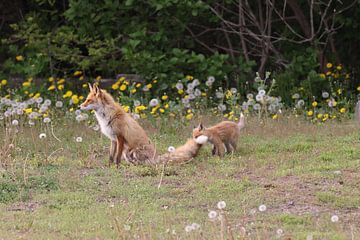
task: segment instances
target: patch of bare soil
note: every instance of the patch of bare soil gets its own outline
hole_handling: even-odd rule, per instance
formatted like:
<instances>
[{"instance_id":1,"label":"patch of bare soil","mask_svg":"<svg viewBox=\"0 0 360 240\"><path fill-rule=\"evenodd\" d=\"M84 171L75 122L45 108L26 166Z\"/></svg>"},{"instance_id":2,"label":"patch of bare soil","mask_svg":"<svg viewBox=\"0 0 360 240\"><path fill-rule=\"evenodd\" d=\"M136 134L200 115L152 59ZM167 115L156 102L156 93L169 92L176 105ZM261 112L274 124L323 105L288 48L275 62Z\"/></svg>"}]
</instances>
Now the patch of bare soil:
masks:
<instances>
[{"instance_id":1,"label":"patch of bare soil","mask_svg":"<svg viewBox=\"0 0 360 240\"><path fill-rule=\"evenodd\" d=\"M26 211L33 212L44 204L43 202L35 202L29 201L31 202L21 202L15 203L8 207L7 210L8 211Z\"/></svg>"}]
</instances>

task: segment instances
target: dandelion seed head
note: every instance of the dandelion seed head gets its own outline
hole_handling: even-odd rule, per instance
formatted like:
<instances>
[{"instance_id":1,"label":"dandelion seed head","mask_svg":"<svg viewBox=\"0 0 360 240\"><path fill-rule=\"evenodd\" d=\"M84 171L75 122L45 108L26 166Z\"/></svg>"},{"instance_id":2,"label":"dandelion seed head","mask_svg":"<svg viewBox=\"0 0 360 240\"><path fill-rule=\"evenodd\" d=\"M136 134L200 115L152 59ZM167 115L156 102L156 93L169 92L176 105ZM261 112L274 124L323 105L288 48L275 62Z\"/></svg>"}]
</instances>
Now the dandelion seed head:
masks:
<instances>
[{"instance_id":1,"label":"dandelion seed head","mask_svg":"<svg viewBox=\"0 0 360 240\"><path fill-rule=\"evenodd\" d=\"M207 80L208 81L211 83L214 83L215 81L215 77L211 76L209 76Z\"/></svg>"},{"instance_id":2,"label":"dandelion seed head","mask_svg":"<svg viewBox=\"0 0 360 240\"><path fill-rule=\"evenodd\" d=\"M149 106L154 107L158 105L159 103L158 99L151 99L149 103Z\"/></svg>"},{"instance_id":3,"label":"dandelion seed head","mask_svg":"<svg viewBox=\"0 0 360 240\"><path fill-rule=\"evenodd\" d=\"M212 212L211 210L208 214L208 217L212 220L216 219L217 215L218 216L217 212L212 210Z\"/></svg>"},{"instance_id":4,"label":"dandelion seed head","mask_svg":"<svg viewBox=\"0 0 360 240\"><path fill-rule=\"evenodd\" d=\"M194 228L190 225L188 225L185 227L185 231L188 233L192 231L193 229Z\"/></svg>"},{"instance_id":5,"label":"dandelion seed head","mask_svg":"<svg viewBox=\"0 0 360 240\"><path fill-rule=\"evenodd\" d=\"M225 208L226 206L226 202L225 201L221 201L217 203L217 208L220 209L220 210Z\"/></svg>"},{"instance_id":6,"label":"dandelion seed head","mask_svg":"<svg viewBox=\"0 0 360 240\"><path fill-rule=\"evenodd\" d=\"M15 126L19 125L19 121L15 119L12 121L12 125Z\"/></svg>"},{"instance_id":7,"label":"dandelion seed head","mask_svg":"<svg viewBox=\"0 0 360 240\"><path fill-rule=\"evenodd\" d=\"M195 230L196 230L200 228L200 225L197 223L192 223L191 225L194 231Z\"/></svg>"},{"instance_id":8,"label":"dandelion seed head","mask_svg":"<svg viewBox=\"0 0 360 240\"><path fill-rule=\"evenodd\" d=\"M50 123L51 121L52 120L48 117L47 117L43 119L43 122L46 123Z\"/></svg>"},{"instance_id":9,"label":"dandelion seed head","mask_svg":"<svg viewBox=\"0 0 360 240\"><path fill-rule=\"evenodd\" d=\"M263 204L258 207L258 208L260 212L263 212L267 210L267 209L266 205Z\"/></svg>"},{"instance_id":10,"label":"dandelion seed head","mask_svg":"<svg viewBox=\"0 0 360 240\"><path fill-rule=\"evenodd\" d=\"M333 215L331 218L331 222L333 222L334 223L339 221L339 217L337 215Z\"/></svg>"},{"instance_id":11,"label":"dandelion seed head","mask_svg":"<svg viewBox=\"0 0 360 240\"><path fill-rule=\"evenodd\" d=\"M40 139L42 139L46 138L46 134L45 133L41 133L39 136Z\"/></svg>"},{"instance_id":12,"label":"dandelion seed head","mask_svg":"<svg viewBox=\"0 0 360 240\"><path fill-rule=\"evenodd\" d=\"M177 90L183 90L184 87L182 83L180 82L179 81L176 85Z\"/></svg>"},{"instance_id":13,"label":"dandelion seed head","mask_svg":"<svg viewBox=\"0 0 360 240\"><path fill-rule=\"evenodd\" d=\"M265 96L266 92L264 89L260 89L262 90L259 90L258 95L263 96Z\"/></svg>"},{"instance_id":14,"label":"dandelion seed head","mask_svg":"<svg viewBox=\"0 0 360 240\"><path fill-rule=\"evenodd\" d=\"M83 141L82 137L77 137L76 140L76 142L81 143Z\"/></svg>"},{"instance_id":15,"label":"dandelion seed head","mask_svg":"<svg viewBox=\"0 0 360 240\"><path fill-rule=\"evenodd\" d=\"M322 92L322 97L326 99L327 98L329 97L329 93L327 92Z\"/></svg>"},{"instance_id":16,"label":"dandelion seed head","mask_svg":"<svg viewBox=\"0 0 360 240\"><path fill-rule=\"evenodd\" d=\"M168 152L170 152L170 153L175 151L175 147L171 146L168 147Z\"/></svg>"},{"instance_id":17,"label":"dandelion seed head","mask_svg":"<svg viewBox=\"0 0 360 240\"><path fill-rule=\"evenodd\" d=\"M283 235L284 231L283 230L279 228L279 230L278 228L276 232L277 234L279 236Z\"/></svg>"},{"instance_id":18,"label":"dandelion seed head","mask_svg":"<svg viewBox=\"0 0 360 240\"><path fill-rule=\"evenodd\" d=\"M56 107L58 108L62 108L63 106L63 102L61 101L57 101L55 104Z\"/></svg>"}]
</instances>

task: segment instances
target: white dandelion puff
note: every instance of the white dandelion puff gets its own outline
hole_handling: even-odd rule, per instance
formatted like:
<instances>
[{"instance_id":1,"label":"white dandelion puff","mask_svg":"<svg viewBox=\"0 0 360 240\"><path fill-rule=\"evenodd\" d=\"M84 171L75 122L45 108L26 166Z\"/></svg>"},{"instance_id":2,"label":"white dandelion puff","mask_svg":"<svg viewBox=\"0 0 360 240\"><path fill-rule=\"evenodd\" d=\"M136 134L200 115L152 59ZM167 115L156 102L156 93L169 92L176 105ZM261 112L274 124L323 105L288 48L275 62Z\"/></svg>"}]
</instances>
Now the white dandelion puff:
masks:
<instances>
[{"instance_id":1,"label":"white dandelion puff","mask_svg":"<svg viewBox=\"0 0 360 240\"><path fill-rule=\"evenodd\" d=\"M182 83L180 82L179 81L176 85L177 90L183 90L184 87Z\"/></svg>"},{"instance_id":2,"label":"white dandelion puff","mask_svg":"<svg viewBox=\"0 0 360 240\"><path fill-rule=\"evenodd\" d=\"M50 123L51 121L52 120L48 117L47 117L43 119L43 122L46 123Z\"/></svg>"},{"instance_id":3,"label":"white dandelion puff","mask_svg":"<svg viewBox=\"0 0 360 240\"><path fill-rule=\"evenodd\" d=\"M188 233L192 231L193 229L194 228L190 225L188 225L185 227L185 231Z\"/></svg>"},{"instance_id":4,"label":"white dandelion puff","mask_svg":"<svg viewBox=\"0 0 360 240\"><path fill-rule=\"evenodd\" d=\"M192 223L191 225L194 231L195 230L196 230L200 228L200 225L197 223Z\"/></svg>"},{"instance_id":5,"label":"white dandelion puff","mask_svg":"<svg viewBox=\"0 0 360 240\"><path fill-rule=\"evenodd\" d=\"M254 95L252 93L248 93L250 94L247 94L247 99L249 99L249 100L254 98Z\"/></svg>"},{"instance_id":6,"label":"white dandelion puff","mask_svg":"<svg viewBox=\"0 0 360 240\"><path fill-rule=\"evenodd\" d=\"M135 108L136 107L141 105L139 104L141 104L139 100L135 100L134 103Z\"/></svg>"},{"instance_id":7,"label":"white dandelion puff","mask_svg":"<svg viewBox=\"0 0 360 240\"><path fill-rule=\"evenodd\" d=\"M339 221L339 217L337 215L333 215L331 218L331 222L333 222L334 223Z\"/></svg>"},{"instance_id":8,"label":"white dandelion puff","mask_svg":"<svg viewBox=\"0 0 360 240\"><path fill-rule=\"evenodd\" d=\"M46 138L46 134L45 133L41 133L39 136L40 139L42 139Z\"/></svg>"},{"instance_id":9,"label":"white dandelion puff","mask_svg":"<svg viewBox=\"0 0 360 240\"><path fill-rule=\"evenodd\" d=\"M76 142L81 143L83 141L82 137L77 137L76 140Z\"/></svg>"},{"instance_id":10,"label":"white dandelion puff","mask_svg":"<svg viewBox=\"0 0 360 240\"><path fill-rule=\"evenodd\" d=\"M170 152L170 153L175 151L175 147L171 146L168 147L168 152Z\"/></svg>"},{"instance_id":11,"label":"white dandelion puff","mask_svg":"<svg viewBox=\"0 0 360 240\"><path fill-rule=\"evenodd\" d=\"M326 99L327 98L329 97L329 93L327 92L322 92L322 97Z\"/></svg>"},{"instance_id":12,"label":"white dandelion puff","mask_svg":"<svg viewBox=\"0 0 360 240\"><path fill-rule=\"evenodd\" d=\"M264 89L260 89L262 90L259 90L258 95L263 96L265 96L266 92Z\"/></svg>"},{"instance_id":13,"label":"white dandelion puff","mask_svg":"<svg viewBox=\"0 0 360 240\"><path fill-rule=\"evenodd\" d=\"M62 108L63 106L63 102L61 101L57 101L55 104L56 107L58 108Z\"/></svg>"},{"instance_id":14,"label":"white dandelion puff","mask_svg":"<svg viewBox=\"0 0 360 240\"><path fill-rule=\"evenodd\" d=\"M283 230L279 228L279 230L278 228L276 232L278 236L282 236L284 232Z\"/></svg>"},{"instance_id":15,"label":"white dandelion puff","mask_svg":"<svg viewBox=\"0 0 360 240\"><path fill-rule=\"evenodd\" d=\"M212 220L216 219L217 215L218 215L217 212L212 210L212 212L211 210L208 214L208 217Z\"/></svg>"},{"instance_id":16,"label":"white dandelion puff","mask_svg":"<svg viewBox=\"0 0 360 240\"><path fill-rule=\"evenodd\" d=\"M259 94L257 95L256 96L256 101L260 102L261 101L264 99L264 96Z\"/></svg>"},{"instance_id":17,"label":"white dandelion puff","mask_svg":"<svg viewBox=\"0 0 360 240\"><path fill-rule=\"evenodd\" d=\"M226 202L225 201L221 201L217 203L217 208L220 209L220 210L225 208L226 206Z\"/></svg>"},{"instance_id":18,"label":"white dandelion puff","mask_svg":"<svg viewBox=\"0 0 360 240\"><path fill-rule=\"evenodd\" d=\"M41 97L39 97L35 99L35 102L39 104L43 102L43 98Z\"/></svg>"},{"instance_id":19,"label":"white dandelion puff","mask_svg":"<svg viewBox=\"0 0 360 240\"><path fill-rule=\"evenodd\" d=\"M50 99L47 99L44 101L44 105L48 106L52 105L50 104L52 103Z\"/></svg>"},{"instance_id":20,"label":"white dandelion puff","mask_svg":"<svg viewBox=\"0 0 360 240\"><path fill-rule=\"evenodd\" d=\"M15 120L12 121L12 125L16 126L19 125L19 121L15 119Z\"/></svg>"},{"instance_id":21,"label":"white dandelion puff","mask_svg":"<svg viewBox=\"0 0 360 240\"><path fill-rule=\"evenodd\" d=\"M207 80L208 81L212 83L216 82L215 81L215 77L211 76L209 76Z\"/></svg>"},{"instance_id":22,"label":"white dandelion puff","mask_svg":"<svg viewBox=\"0 0 360 240\"><path fill-rule=\"evenodd\" d=\"M158 99L151 99L149 103L150 108L151 107L154 107L158 105L159 103Z\"/></svg>"},{"instance_id":23,"label":"white dandelion puff","mask_svg":"<svg viewBox=\"0 0 360 240\"><path fill-rule=\"evenodd\" d=\"M263 212L267 210L267 209L266 205L263 204L258 207L258 208L260 212Z\"/></svg>"},{"instance_id":24,"label":"white dandelion puff","mask_svg":"<svg viewBox=\"0 0 360 240\"><path fill-rule=\"evenodd\" d=\"M292 98L295 99L299 99L300 97L301 96L297 93L296 93L292 95Z\"/></svg>"},{"instance_id":25,"label":"white dandelion puff","mask_svg":"<svg viewBox=\"0 0 360 240\"><path fill-rule=\"evenodd\" d=\"M261 105L257 103L253 106L254 110L260 110L261 109Z\"/></svg>"}]
</instances>

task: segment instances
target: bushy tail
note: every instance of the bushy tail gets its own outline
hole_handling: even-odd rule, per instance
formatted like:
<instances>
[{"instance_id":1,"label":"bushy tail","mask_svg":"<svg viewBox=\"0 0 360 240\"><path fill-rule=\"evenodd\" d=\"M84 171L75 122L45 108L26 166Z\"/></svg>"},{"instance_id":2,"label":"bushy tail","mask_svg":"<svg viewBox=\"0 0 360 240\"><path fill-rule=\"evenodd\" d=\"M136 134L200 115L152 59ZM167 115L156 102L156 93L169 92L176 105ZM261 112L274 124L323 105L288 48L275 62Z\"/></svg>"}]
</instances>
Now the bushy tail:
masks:
<instances>
[{"instance_id":1,"label":"bushy tail","mask_svg":"<svg viewBox=\"0 0 360 240\"><path fill-rule=\"evenodd\" d=\"M240 130L245 127L245 117L242 112L240 115L239 123L238 121L238 126L239 130Z\"/></svg>"}]
</instances>

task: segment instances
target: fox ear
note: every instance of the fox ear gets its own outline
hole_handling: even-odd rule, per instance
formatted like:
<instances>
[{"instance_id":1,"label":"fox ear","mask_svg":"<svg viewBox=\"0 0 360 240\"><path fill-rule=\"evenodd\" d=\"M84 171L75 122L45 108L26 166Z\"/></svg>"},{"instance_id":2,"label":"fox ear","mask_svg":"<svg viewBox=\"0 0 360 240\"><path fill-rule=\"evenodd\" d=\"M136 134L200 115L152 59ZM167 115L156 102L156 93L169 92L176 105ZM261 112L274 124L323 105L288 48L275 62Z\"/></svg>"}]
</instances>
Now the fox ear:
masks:
<instances>
[{"instance_id":1,"label":"fox ear","mask_svg":"<svg viewBox=\"0 0 360 240\"><path fill-rule=\"evenodd\" d=\"M89 83L88 82L89 89L92 93L93 89L93 88L91 84Z\"/></svg>"},{"instance_id":2,"label":"fox ear","mask_svg":"<svg viewBox=\"0 0 360 240\"><path fill-rule=\"evenodd\" d=\"M92 88L95 94L99 94L101 92L97 84L94 83Z\"/></svg>"},{"instance_id":3,"label":"fox ear","mask_svg":"<svg viewBox=\"0 0 360 240\"><path fill-rule=\"evenodd\" d=\"M204 128L203 124L201 123L200 123L197 128L200 130L203 130Z\"/></svg>"}]
</instances>

